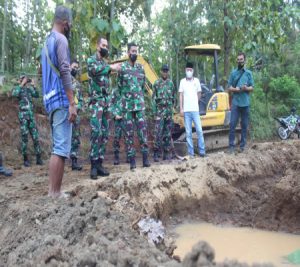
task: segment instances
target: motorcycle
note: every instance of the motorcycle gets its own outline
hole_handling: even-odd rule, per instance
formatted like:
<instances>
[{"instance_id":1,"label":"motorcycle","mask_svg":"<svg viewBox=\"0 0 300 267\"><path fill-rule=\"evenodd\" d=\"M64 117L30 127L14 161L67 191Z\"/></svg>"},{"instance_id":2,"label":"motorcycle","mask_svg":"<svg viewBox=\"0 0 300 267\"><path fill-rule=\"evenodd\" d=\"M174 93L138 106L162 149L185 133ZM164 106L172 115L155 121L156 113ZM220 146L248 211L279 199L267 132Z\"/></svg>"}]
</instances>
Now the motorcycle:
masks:
<instances>
[{"instance_id":1,"label":"motorcycle","mask_svg":"<svg viewBox=\"0 0 300 267\"><path fill-rule=\"evenodd\" d=\"M295 114L296 110L297 109L293 108L291 109L291 113L290 115L285 117L279 117L274 119L279 122L280 126L277 129L277 133L280 139L285 140L291 137L292 134L294 133L298 135L298 138L300 138L300 118L299 116Z\"/></svg>"}]
</instances>

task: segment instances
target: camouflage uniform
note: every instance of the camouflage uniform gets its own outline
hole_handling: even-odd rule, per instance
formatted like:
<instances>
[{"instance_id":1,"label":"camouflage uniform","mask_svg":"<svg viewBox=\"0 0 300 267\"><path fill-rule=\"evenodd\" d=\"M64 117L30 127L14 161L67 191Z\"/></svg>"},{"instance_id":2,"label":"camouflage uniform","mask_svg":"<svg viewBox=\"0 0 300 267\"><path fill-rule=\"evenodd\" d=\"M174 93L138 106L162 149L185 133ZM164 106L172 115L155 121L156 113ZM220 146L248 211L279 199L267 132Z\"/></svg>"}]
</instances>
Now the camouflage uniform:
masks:
<instances>
[{"instance_id":1,"label":"camouflage uniform","mask_svg":"<svg viewBox=\"0 0 300 267\"><path fill-rule=\"evenodd\" d=\"M173 122L172 123L173 110L176 94L175 88L173 82L169 79L164 80L161 78L154 83L153 88L153 93L152 97L153 109L155 117L154 146L154 151L159 152L163 146L164 152L169 152L171 148L171 134ZM161 140L163 141L161 145Z\"/></svg>"},{"instance_id":2,"label":"camouflage uniform","mask_svg":"<svg viewBox=\"0 0 300 267\"><path fill-rule=\"evenodd\" d=\"M21 147L22 155L26 157L27 151L28 137L28 133L30 133L32 137L35 151L36 155L41 155L41 149L39 143L39 134L36 125L34 114L33 112L32 97L37 98L39 97L39 94L35 87L31 86L25 86L24 87L18 86L13 89L12 94L13 96L18 98L19 102L19 110L18 117L20 122L21 134Z\"/></svg>"},{"instance_id":3,"label":"camouflage uniform","mask_svg":"<svg viewBox=\"0 0 300 267\"><path fill-rule=\"evenodd\" d=\"M109 81L110 67L103 59L99 59L96 54L87 59L88 73L90 78L89 83L89 105L90 115L91 137L91 147L90 156L91 160L104 159L104 156L108 139L108 130L109 126L108 119L108 97Z\"/></svg>"},{"instance_id":4,"label":"camouflage uniform","mask_svg":"<svg viewBox=\"0 0 300 267\"><path fill-rule=\"evenodd\" d=\"M71 154L70 152L71 158L78 158L78 153L81 142L80 141L80 135L81 137L80 128L80 118L79 114L83 107L83 97L80 83L75 79L77 78L72 77L72 85L74 89L75 100L77 111L78 117L77 115L75 122L73 123L72 132L71 152Z\"/></svg>"},{"instance_id":5,"label":"camouflage uniform","mask_svg":"<svg viewBox=\"0 0 300 267\"><path fill-rule=\"evenodd\" d=\"M127 147L127 154L129 158L135 156L134 141L134 123L137 128L137 132L141 148L142 153L144 154L148 153L147 136L147 130L144 111L145 109L144 96L145 78L145 74L142 64L135 63L132 67L128 61L122 64L121 69L118 75L118 86L120 94L120 98L116 106L115 111L115 115L123 116L123 120L125 132L125 139Z\"/></svg>"},{"instance_id":6,"label":"camouflage uniform","mask_svg":"<svg viewBox=\"0 0 300 267\"><path fill-rule=\"evenodd\" d=\"M113 149L114 153L119 153L120 151L120 141L124 133L123 119L120 119L118 120L114 118L114 132ZM113 90L111 94L110 93L109 107L109 111L113 114L115 113L116 105L117 105L120 98L120 96L118 90Z\"/></svg>"}]
</instances>

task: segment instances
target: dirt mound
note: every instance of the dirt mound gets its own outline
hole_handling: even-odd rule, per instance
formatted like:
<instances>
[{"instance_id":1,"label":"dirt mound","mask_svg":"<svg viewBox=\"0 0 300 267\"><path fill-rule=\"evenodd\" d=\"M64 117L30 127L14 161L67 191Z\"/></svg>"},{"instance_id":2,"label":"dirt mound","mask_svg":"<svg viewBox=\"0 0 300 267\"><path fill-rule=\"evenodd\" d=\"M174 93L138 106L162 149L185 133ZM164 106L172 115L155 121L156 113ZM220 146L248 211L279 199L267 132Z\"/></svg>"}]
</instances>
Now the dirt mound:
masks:
<instances>
[{"instance_id":1,"label":"dirt mound","mask_svg":"<svg viewBox=\"0 0 300 267\"><path fill-rule=\"evenodd\" d=\"M244 154L230 155L222 153L211 154L207 159L198 158L185 162L174 161L167 164L155 164L150 168L138 168L135 172L128 171L128 165L109 166L111 174L108 178L92 181L88 179L89 166L84 166L83 172L72 172L67 168L64 180L64 188L73 193L71 199L53 201L47 197L47 166L15 170L13 178L0 178L0 209L0 266L31 266L35 265L64 266L246 266L233 262L215 264L209 249L204 246L195 255L192 262L186 258L181 264L170 258L174 247L171 236L171 225L184 219L203 220L215 223L227 223L237 225L244 225L293 233L300 233L300 183L299 179L300 157L300 141L256 144ZM159 249L148 243L147 239L137 231L137 222L146 215L162 220L167 229L167 237ZM206 265L201 261L206 254Z\"/></svg>"}]
</instances>

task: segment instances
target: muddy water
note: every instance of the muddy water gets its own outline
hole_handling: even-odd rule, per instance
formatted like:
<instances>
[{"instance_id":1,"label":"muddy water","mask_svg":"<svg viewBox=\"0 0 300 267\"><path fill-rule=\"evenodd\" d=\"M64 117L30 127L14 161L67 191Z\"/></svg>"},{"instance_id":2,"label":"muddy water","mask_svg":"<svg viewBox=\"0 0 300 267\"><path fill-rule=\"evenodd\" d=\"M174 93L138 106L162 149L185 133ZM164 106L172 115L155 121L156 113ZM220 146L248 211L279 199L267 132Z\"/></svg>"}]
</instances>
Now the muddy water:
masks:
<instances>
[{"instance_id":1,"label":"muddy water","mask_svg":"<svg viewBox=\"0 0 300 267\"><path fill-rule=\"evenodd\" d=\"M176 242L177 248L174 253L182 258L189 252L194 244L201 240L207 241L215 250L215 260L219 262L225 259L236 259L241 262L245 262L249 264L258 263L271 263L275 266L300 266L289 264L283 257L300 248L300 235L295 235L258 230L249 228L222 227L206 223L199 224L182 224L176 228L176 232L179 236Z\"/></svg>"}]
</instances>

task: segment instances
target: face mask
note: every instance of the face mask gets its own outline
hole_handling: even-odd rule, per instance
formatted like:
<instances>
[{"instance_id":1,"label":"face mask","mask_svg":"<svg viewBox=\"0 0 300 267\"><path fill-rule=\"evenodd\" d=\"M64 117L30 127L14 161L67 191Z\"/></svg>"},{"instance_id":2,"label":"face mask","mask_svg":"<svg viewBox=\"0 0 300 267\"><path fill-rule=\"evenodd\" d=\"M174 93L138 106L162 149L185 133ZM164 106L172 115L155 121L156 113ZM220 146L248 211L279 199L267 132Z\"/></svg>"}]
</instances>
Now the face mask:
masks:
<instances>
[{"instance_id":1,"label":"face mask","mask_svg":"<svg viewBox=\"0 0 300 267\"><path fill-rule=\"evenodd\" d=\"M74 78L76 76L78 71L76 70L78 69L73 69L71 70L71 74Z\"/></svg>"},{"instance_id":2,"label":"face mask","mask_svg":"<svg viewBox=\"0 0 300 267\"><path fill-rule=\"evenodd\" d=\"M193 77L193 71L186 71L186 77L189 79Z\"/></svg>"},{"instance_id":3,"label":"face mask","mask_svg":"<svg viewBox=\"0 0 300 267\"><path fill-rule=\"evenodd\" d=\"M64 33L65 37L69 40L71 35L71 32L70 34L71 30L69 24L68 25L67 23L66 28L64 28Z\"/></svg>"},{"instance_id":4,"label":"face mask","mask_svg":"<svg viewBox=\"0 0 300 267\"><path fill-rule=\"evenodd\" d=\"M242 69L244 66L244 62L238 62L238 69Z\"/></svg>"},{"instance_id":5,"label":"face mask","mask_svg":"<svg viewBox=\"0 0 300 267\"><path fill-rule=\"evenodd\" d=\"M134 63L137 59L137 54L130 54L130 60Z\"/></svg>"},{"instance_id":6,"label":"face mask","mask_svg":"<svg viewBox=\"0 0 300 267\"><path fill-rule=\"evenodd\" d=\"M104 58L108 56L108 49L102 48L101 47L99 52L102 58L103 57Z\"/></svg>"}]
</instances>

